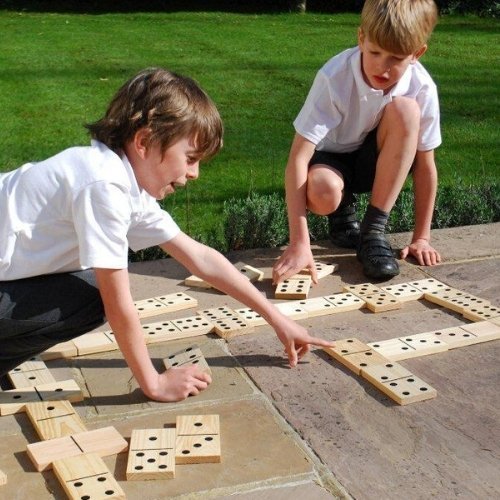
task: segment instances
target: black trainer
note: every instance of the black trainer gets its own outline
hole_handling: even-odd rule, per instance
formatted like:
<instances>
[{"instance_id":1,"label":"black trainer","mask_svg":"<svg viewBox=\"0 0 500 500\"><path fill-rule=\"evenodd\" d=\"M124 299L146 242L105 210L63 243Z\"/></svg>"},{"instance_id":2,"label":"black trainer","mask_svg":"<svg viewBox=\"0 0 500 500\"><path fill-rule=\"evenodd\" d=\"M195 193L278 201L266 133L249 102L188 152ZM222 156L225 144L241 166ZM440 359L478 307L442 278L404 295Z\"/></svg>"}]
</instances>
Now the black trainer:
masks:
<instances>
[{"instance_id":1,"label":"black trainer","mask_svg":"<svg viewBox=\"0 0 500 500\"><path fill-rule=\"evenodd\" d=\"M369 232L361 234L357 253L357 257L363 267L363 271L366 276L375 279L386 280L398 275L400 271L399 266L394 256L392 248L386 238L384 233L376 232Z\"/></svg>"},{"instance_id":2,"label":"black trainer","mask_svg":"<svg viewBox=\"0 0 500 500\"><path fill-rule=\"evenodd\" d=\"M336 211L328 215L329 233L331 241L337 246L344 248L357 248L359 243L360 231L360 225L356 216L356 205L353 203L339 207Z\"/></svg>"}]
</instances>

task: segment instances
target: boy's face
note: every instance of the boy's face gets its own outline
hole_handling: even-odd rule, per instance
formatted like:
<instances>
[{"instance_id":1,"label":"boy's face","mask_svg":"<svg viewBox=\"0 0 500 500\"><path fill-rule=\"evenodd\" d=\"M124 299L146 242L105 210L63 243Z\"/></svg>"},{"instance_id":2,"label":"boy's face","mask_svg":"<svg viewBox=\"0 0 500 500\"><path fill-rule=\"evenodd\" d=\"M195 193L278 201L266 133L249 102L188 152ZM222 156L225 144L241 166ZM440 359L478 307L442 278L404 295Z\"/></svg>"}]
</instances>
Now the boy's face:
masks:
<instances>
[{"instance_id":1,"label":"boy's face","mask_svg":"<svg viewBox=\"0 0 500 500\"><path fill-rule=\"evenodd\" d=\"M407 55L397 54L387 51L372 41L360 30L358 34L358 43L362 56L362 72L366 83L376 90L382 90L386 93L399 81L405 72L409 65L415 63L423 54L427 47L423 47L413 54Z\"/></svg>"},{"instance_id":2,"label":"boy's face","mask_svg":"<svg viewBox=\"0 0 500 500\"><path fill-rule=\"evenodd\" d=\"M198 177L199 173L199 160L194 142L191 138L183 138L174 143L167 149L162 156L159 145L152 145L145 147L143 153L138 155L133 164L134 172L139 186L156 199L160 200L175 192L176 187L185 185L187 181Z\"/></svg>"}]
</instances>

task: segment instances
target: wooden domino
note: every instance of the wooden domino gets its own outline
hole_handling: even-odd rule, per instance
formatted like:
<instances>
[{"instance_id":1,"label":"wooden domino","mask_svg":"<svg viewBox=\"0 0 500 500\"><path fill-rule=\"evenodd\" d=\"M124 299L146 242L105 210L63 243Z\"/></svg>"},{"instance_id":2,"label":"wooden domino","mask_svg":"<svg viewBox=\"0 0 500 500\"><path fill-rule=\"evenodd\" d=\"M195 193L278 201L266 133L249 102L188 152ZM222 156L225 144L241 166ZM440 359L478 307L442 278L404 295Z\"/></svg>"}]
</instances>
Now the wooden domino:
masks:
<instances>
[{"instance_id":1,"label":"wooden domino","mask_svg":"<svg viewBox=\"0 0 500 500\"><path fill-rule=\"evenodd\" d=\"M166 357L163 361L166 369L188 365L195 365L204 373L211 375L211 370L201 350L196 344L182 349L173 353Z\"/></svg>"},{"instance_id":2,"label":"wooden domino","mask_svg":"<svg viewBox=\"0 0 500 500\"><path fill-rule=\"evenodd\" d=\"M64 358L70 358L78 355L77 349L73 341L66 341L53 346L48 349L40 354L40 358L45 361L50 360Z\"/></svg>"},{"instance_id":3,"label":"wooden domino","mask_svg":"<svg viewBox=\"0 0 500 500\"><path fill-rule=\"evenodd\" d=\"M462 311L463 317L472 321L483 321L492 319L500 317L500 308L498 307L486 304L476 306L464 307Z\"/></svg>"},{"instance_id":4,"label":"wooden domino","mask_svg":"<svg viewBox=\"0 0 500 500\"><path fill-rule=\"evenodd\" d=\"M396 402L401 405L405 405L434 398L437 396L437 391L424 381L415 375L411 375L411 376L394 380L380 384L379 389Z\"/></svg>"},{"instance_id":5,"label":"wooden domino","mask_svg":"<svg viewBox=\"0 0 500 500\"><path fill-rule=\"evenodd\" d=\"M53 466L54 471L60 483L69 499L73 500L92 499L126 499L125 494L111 473L102 459L96 454L85 454L81 455L55 460Z\"/></svg>"},{"instance_id":6,"label":"wooden domino","mask_svg":"<svg viewBox=\"0 0 500 500\"><path fill-rule=\"evenodd\" d=\"M338 350L326 347L324 349L328 354L357 375L360 375L363 368L388 363L389 360L372 349L367 350L360 352L345 354L340 354Z\"/></svg>"},{"instance_id":7,"label":"wooden domino","mask_svg":"<svg viewBox=\"0 0 500 500\"><path fill-rule=\"evenodd\" d=\"M8 373L8 377L10 380L14 388L20 388L33 387L37 385L51 383L56 381L47 367L38 370L24 371L16 372L12 371Z\"/></svg>"},{"instance_id":8,"label":"wooden domino","mask_svg":"<svg viewBox=\"0 0 500 500\"><path fill-rule=\"evenodd\" d=\"M204 316L199 314L199 315L192 316L179 318L172 320L172 323L178 328L181 333L181 336L176 338L185 338L194 336L203 335L210 333L214 331L214 323L209 320Z\"/></svg>"},{"instance_id":9,"label":"wooden domino","mask_svg":"<svg viewBox=\"0 0 500 500\"><path fill-rule=\"evenodd\" d=\"M27 445L27 453L37 471L47 470L51 468L54 461L88 453L95 453L100 456L107 456L112 455L126 451L128 447L128 443L118 432L114 427L105 427L98 429L79 433L68 436L41 441L33 443Z\"/></svg>"},{"instance_id":10,"label":"wooden domino","mask_svg":"<svg viewBox=\"0 0 500 500\"><path fill-rule=\"evenodd\" d=\"M399 338L400 340L413 348L413 350L408 350L405 359L443 352L448 350L449 348L448 344L432 333L422 333L420 334L412 335Z\"/></svg>"},{"instance_id":11,"label":"wooden domino","mask_svg":"<svg viewBox=\"0 0 500 500\"><path fill-rule=\"evenodd\" d=\"M446 284L440 281L433 278L426 278L428 279L423 279L410 282L409 281L409 285L419 290L424 293L429 292L436 291L441 289L450 288Z\"/></svg>"},{"instance_id":12,"label":"wooden domino","mask_svg":"<svg viewBox=\"0 0 500 500\"><path fill-rule=\"evenodd\" d=\"M127 464L126 475L127 480L143 480L170 479L175 477L175 460L176 428L163 428L161 429L138 429L132 430Z\"/></svg>"},{"instance_id":13,"label":"wooden domino","mask_svg":"<svg viewBox=\"0 0 500 500\"><path fill-rule=\"evenodd\" d=\"M433 331L429 332L447 344L450 349L471 345L478 343L477 337L473 334L461 327L457 326Z\"/></svg>"},{"instance_id":14,"label":"wooden domino","mask_svg":"<svg viewBox=\"0 0 500 500\"><path fill-rule=\"evenodd\" d=\"M291 302L274 303L275 307L283 314L288 317L294 319L304 319L308 317L308 312L301 307L298 301L289 301Z\"/></svg>"},{"instance_id":15,"label":"wooden domino","mask_svg":"<svg viewBox=\"0 0 500 500\"><path fill-rule=\"evenodd\" d=\"M471 323L473 324L462 325L461 328L467 332L473 334L476 339L476 343L483 342L500 339L500 325L487 321L480 321L482 322Z\"/></svg>"},{"instance_id":16,"label":"wooden domino","mask_svg":"<svg viewBox=\"0 0 500 500\"><path fill-rule=\"evenodd\" d=\"M361 369L361 377L367 380L378 388L380 389L384 389L383 383L386 383L395 380L411 377L413 374L401 365L395 362L389 361L381 364L368 366Z\"/></svg>"},{"instance_id":17,"label":"wooden domino","mask_svg":"<svg viewBox=\"0 0 500 500\"><path fill-rule=\"evenodd\" d=\"M303 309L308 312L308 317L314 317L331 314L333 313L335 308L334 304L323 297L316 297L302 300L297 302L299 306Z\"/></svg>"},{"instance_id":18,"label":"wooden domino","mask_svg":"<svg viewBox=\"0 0 500 500\"><path fill-rule=\"evenodd\" d=\"M83 394L79 386L75 381L70 379L70 380L55 382L27 388L9 390L0 392L0 416L9 415L17 413L24 412L26 403L42 401L66 399L73 402L83 401Z\"/></svg>"},{"instance_id":19,"label":"wooden domino","mask_svg":"<svg viewBox=\"0 0 500 500\"><path fill-rule=\"evenodd\" d=\"M338 264L334 263L330 264L318 261L314 261L314 266L316 271L317 279L321 279L335 272L338 268ZM310 269L304 269L299 272L299 274L304 275L311 275Z\"/></svg>"},{"instance_id":20,"label":"wooden domino","mask_svg":"<svg viewBox=\"0 0 500 500\"><path fill-rule=\"evenodd\" d=\"M176 417L176 463L181 464L204 463L217 463L221 462L220 424L218 415L185 415Z\"/></svg>"},{"instance_id":21,"label":"wooden domino","mask_svg":"<svg viewBox=\"0 0 500 500\"><path fill-rule=\"evenodd\" d=\"M118 348L117 344L110 339L110 337L103 332L89 332L91 333L86 333L72 340L72 341L76 347L78 356L115 350Z\"/></svg>"},{"instance_id":22,"label":"wooden domino","mask_svg":"<svg viewBox=\"0 0 500 500\"><path fill-rule=\"evenodd\" d=\"M438 290L429 291L424 293L424 298L428 301L439 305L442 307L461 313L463 308L463 303L465 303L465 300L468 295L464 292L458 289L450 287L446 287Z\"/></svg>"},{"instance_id":23,"label":"wooden domino","mask_svg":"<svg viewBox=\"0 0 500 500\"><path fill-rule=\"evenodd\" d=\"M213 324L213 331L222 338L228 339L232 337L249 333L253 331L253 326L248 323L237 313L233 310L224 306L222 306L217 308L207 309L200 311L201 315L207 317Z\"/></svg>"},{"instance_id":24,"label":"wooden domino","mask_svg":"<svg viewBox=\"0 0 500 500\"><path fill-rule=\"evenodd\" d=\"M390 285L380 288L385 292L395 297L401 301L401 302L405 302L414 300L418 300L424 297L424 293L416 288L412 286L408 283L400 283L402 284Z\"/></svg>"},{"instance_id":25,"label":"wooden domino","mask_svg":"<svg viewBox=\"0 0 500 500\"><path fill-rule=\"evenodd\" d=\"M267 325L266 320L259 314L255 311L250 308L242 308L240 309L236 309L235 311L238 315L242 317L245 322L254 327L259 326Z\"/></svg>"},{"instance_id":26,"label":"wooden domino","mask_svg":"<svg viewBox=\"0 0 500 500\"><path fill-rule=\"evenodd\" d=\"M307 298L311 285L312 281L310 277L302 277L298 279L289 279L279 283L276 288L275 293L275 298L278 299L289 299L287 300L306 299Z\"/></svg>"},{"instance_id":27,"label":"wooden domino","mask_svg":"<svg viewBox=\"0 0 500 500\"><path fill-rule=\"evenodd\" d=\"M397 298L385 292L380 292L378 293L362 295L362 299L366 302L366 307L375 313L398 309L402 307L402 302Z\"/></svg>"},{"instance_id":28,"label":"wooden domino","mask_svg":"<svg viewBox=\"0 0 500 500\"><path fill-rule=\"evenodd\" d=\"M240 273L244 276L251 282L262 281L264 277L264 272L261 270L246 264L242 262L239 262L233 265L240 271Z\"/></svg>"},{"instance_id":29,"label":"wooden domino","mask_svg":"<svg viewBox=\"0 0 500 500\"><path fill-rule=\"evenodd\" d=\"M393 361L397 361L414 357L413 354L414 348L397 338L387 340L368 343L367 345L375 350L385 357Z\"/></svg>"},{"instance_id":30,"label":"wooden domino","mask_svg":"<svg viewBox=\"0 0 500 500\"><path fill-rule=\"evenodd\" d=\"M180 331L175 325L172 321L163 321L159 322L147 323L142 325L142 329L144 333L144 337L146 344L152 344L169 340L175 339L179 337Z\"/></svg>"},{"instance_id":31,"label":"wooden domino","mask_svg":"<svg viewBox=\"0 0 500 500\"><path fill-rule=\"evenodd\" d=\"M201 278L195 275L192 275L184 279L184 285L191 287L203 288L204 289L210 289L214 287L212 285Z\"/></svg>"},{"instance_id":32,"label":"wooden domino","mask_svg":"<svg viewBox=\"0 0 500 500\"><path fill-rule=\"evenodd\" d=\"M342 293L330 295L323 297L335 306L331 313L345 312L360 309L366 307L365 301L358 296L348 292L346 293Z\"/></svg>"},{"instance_id":33,"label":"wooden domino","mask_svg":"<svg viewBox=\"0 0 500 500\"><path fill-rule=\"evenodd\" d=\"M11 373L28 372L30 371L46 369L47 367L45 363L40 356L33 356L26 361L19 365L15 368L10 371Z\"/></svg>"},{"instance_id":34,"label":"wooden domino","mask_svg":"<svg viewBox=\"0 0 500 500\"><path fill-rule=\"evenodd\" d=\"M134 302L134 304L138 312L140 318L144 318L166 313L182 310L188 308L195 307L199 304L196 299L182 292L176 292L178 293L164 295Z\"/></svg>"},{"instance_id":35,"label":"wooden domino","mask_svg":"<svg viewBox=\"0 0 500 500\"><path fill-rule=\"evenodd\" d=\"M29 403L26 404L26 412L37 433L42 440L52 439L87 431L87 428L79 416L75 411L70 402L65 400L58 401L45 401Z\"/></svg>"},{"instance_id":36,"label":"wooden domino","mask_svg":"<svg viewBox=\"0 0 500 500\"><path fill-rule=\"evenodd\" d=\"M331 355L344 356L350 354L362 352L371 350L370 346L362 342L356 338L346 338L348 339L334 340L334 347L327 347L323 349Z\"/></svg>"},{"instance_id":37,"label":"wooden domino","mask_svg":"<svg viewBox=\"0 0 500 500\"><path fill-rule=\"evenodd\" d=\"M370 283L364 283L356 285L344 285L343 291L347 293L351 293L357 296L362 298L367 295L377 294L382 292L381 288L377 287L377 286Z\"/></svg>"}]
</instances>

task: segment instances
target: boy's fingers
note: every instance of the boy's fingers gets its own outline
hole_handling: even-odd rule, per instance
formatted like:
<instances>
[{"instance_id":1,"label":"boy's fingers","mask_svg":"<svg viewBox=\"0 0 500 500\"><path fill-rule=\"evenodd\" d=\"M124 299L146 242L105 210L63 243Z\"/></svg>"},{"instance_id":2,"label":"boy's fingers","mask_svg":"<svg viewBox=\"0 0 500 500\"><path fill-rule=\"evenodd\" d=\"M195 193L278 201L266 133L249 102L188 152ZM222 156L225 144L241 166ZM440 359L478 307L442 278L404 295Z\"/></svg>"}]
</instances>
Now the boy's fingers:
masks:
<instances>
[{"instance_id":1,"label":"boy's fingers","mask_svg":"<svg viewBox=\"0 0 500 500\"><path fill-rule=\"evenodd\" d=\"M332 341L327 341L327 340L314 337L310 337L307 341L308 344L323 347L330 347L334 346L334 342Z\"/></svg>"},{"instance_id":2,"label":"boy's fingers","mask_svg":"<svg viewBox=\"0 0 500 500\"><path fill-rule=\"evenodd\" d=\"M401 259L405 259L408 255L409 251L409 247L408 246L404 248L403 248L400 253L400 257Z\"/></svg>"},{"instance_id":3,"label":"boy's fingers","mask_svg":"<svg viewBox=\"0 0 500 500\"><path fill-rule=\"evenodd\" d=\"M295 367L297 364L298 358L296 350L294 344L292 343L287 346L286 349L288 357L289 363L291 367Z\"/></svg>"}]
</instances>

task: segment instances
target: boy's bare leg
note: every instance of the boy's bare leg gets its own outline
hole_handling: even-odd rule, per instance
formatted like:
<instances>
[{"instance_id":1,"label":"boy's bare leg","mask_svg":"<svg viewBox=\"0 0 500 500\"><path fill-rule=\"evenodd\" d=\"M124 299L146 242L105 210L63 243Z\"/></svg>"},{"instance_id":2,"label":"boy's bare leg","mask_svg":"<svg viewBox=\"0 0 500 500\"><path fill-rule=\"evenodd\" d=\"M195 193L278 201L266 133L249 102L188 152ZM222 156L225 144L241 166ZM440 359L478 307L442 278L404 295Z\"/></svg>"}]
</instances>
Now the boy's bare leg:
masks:
<instances>
[{"instance_id":1,"label":"boy's bare leg","mask_svg":"<svg viewBox=\"0 0 500 500\"><path fill-rule=\"evenodd\" d=\"M318 215L327 215L329 220L330 236L331 240L338 246L346 248L356 248L359 240L359 223L356 216L356 209L353 195L345 192L345 187L342 174L336 169L327 165L318 164L312 166L309 170L307 188L307 208L312 212Z\"/></svg>"},{"instance_id":2,"label":"boy's bare leg","mask_svg":"<svg viewBox=\"0 0 500 500\"><path fill-rule=\"evenodd\" d=\"M365 275L378 279L388 279L399 274L399 267L384 233L390 211L393 207L405 181L415 158L419 131L420 113L418 105L415 100L404 97L398 97L385 107L384 113L378 128L377 141L379 152L371 199L364 218L361 224L361 233L358 251L358 258L362 264Z\"/></svg>"}]
</instances>

